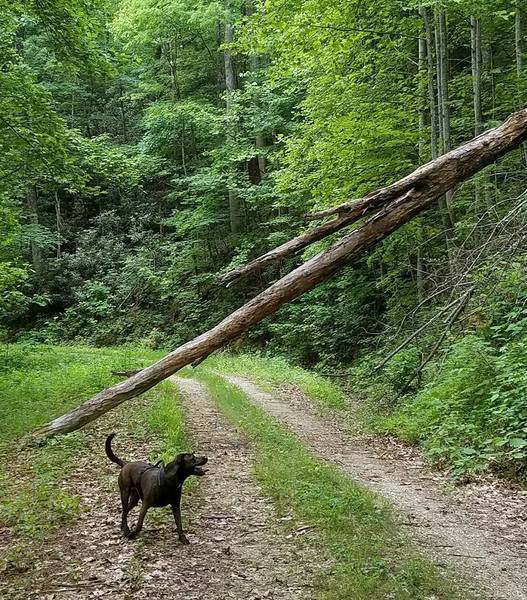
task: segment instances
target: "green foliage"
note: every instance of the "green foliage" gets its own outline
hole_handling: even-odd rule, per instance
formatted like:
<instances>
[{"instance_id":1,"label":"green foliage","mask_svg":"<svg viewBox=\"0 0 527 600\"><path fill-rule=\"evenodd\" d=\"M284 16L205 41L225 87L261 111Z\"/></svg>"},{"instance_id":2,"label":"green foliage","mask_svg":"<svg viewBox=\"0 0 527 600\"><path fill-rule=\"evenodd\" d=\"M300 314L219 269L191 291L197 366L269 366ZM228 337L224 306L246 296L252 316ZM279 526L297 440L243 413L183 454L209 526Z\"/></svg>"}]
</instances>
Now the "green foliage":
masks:
<instances>
[{"instance_id":1,"label":"green foliage","mask_svg":"<svg viewBox=\"0 0 527 600\"><path fill-rule=\"evenodd\" d=\"M428 96L427 65L419 61L418 39L424 32L418 5L428 8L433 30L439 7L446 12L451 146L472 137L475 127L470 16L480 19L483 53L481 82L482 127L493 126L526 101L527 79L516 51L514 6L504 0L408 3L395 0L339 3L335 0L245 3L214 0L121 1L93 0L0 2L0 323L2 338L59 343L66 340L97 345L140 344L150 347L173 347L209 328L302 260L328 247L328 239L225 290L215 277L286 241L305 228L304 213L353 199L395 180L432 156L432 104ZM523 153L515 151L456 190L450 204L452 231L445 211L427 211L369 251L370 255L258 325L245 338L246 345L328 373L349 371L356 396L363 397L372 419L398 409L398 402L435 403L431 395L421 396L438 377L447 377L446 359L462 337L474 335L491 345L491 355L520 343L525 333L525 163ZM475 288L469 305L420 377L413 377L442 334L442 320L436 321L377 373L373 368L410 334L470 285ZM232 56L235 89L225 94L225 52ZM495 458L489 449L487 462L519 468L516 459ZM449 461L464 436L451 433L453 450L438 457ZM225 24L234 25L234 43L224 45ZM511 439L523 439L509 420ZM493 361L497 376L509 366ZM518 42L525 47L525 31Z\"/></svg>"},{"instance_id":2,"label":"green foliage","mask_svg":"<svg viewBox=\"0 0 527 600\"><path fill-rule=\"evenodd\" d=\"M152 360L159 355L155 353L148 354L132 348L99 350L79 347L56 347L28 344L1 344L0 349L0 424L2 431L2 440L7 441L28 432L50 419L77 405L85 398L114 382L115 378L111 374L111 369L130 369L141 365L148 359Z\"/></svg>"},{"instance_id":3,"label":"green foliage","mask_svg":"<svg viewBox=\"0 0 527 600\"><path fill-rule=\"evenodd\" d=\"M527 348L524 329L523 340L511 342L497 349L481 338L469 335L453 345L440 375L422 389L415 397L407 399L386 422L385 427L414 442L420 442L431 459L452 465L456 475L491 468L524 479L527 462L527 412L524 401L527 390L527 378L525 371Z\"/></svg>"}]
</instances>

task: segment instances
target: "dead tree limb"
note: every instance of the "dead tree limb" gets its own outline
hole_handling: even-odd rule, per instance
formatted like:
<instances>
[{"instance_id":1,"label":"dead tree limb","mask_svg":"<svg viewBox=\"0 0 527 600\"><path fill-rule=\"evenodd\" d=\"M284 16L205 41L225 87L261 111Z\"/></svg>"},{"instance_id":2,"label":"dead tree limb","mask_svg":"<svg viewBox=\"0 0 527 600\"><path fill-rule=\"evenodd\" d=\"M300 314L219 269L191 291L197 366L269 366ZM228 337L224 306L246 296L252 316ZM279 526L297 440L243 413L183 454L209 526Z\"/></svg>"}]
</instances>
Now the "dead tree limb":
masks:
<instances>
[{"instance_id":1,"label":"dead tree limb","mask_svg":"<svg viewBox=\"0 0 527 600\"><path fill-rule=\"evenodd\" d=\"M34 435L44 437L75 430L99 417L128 399L138 396L183 367L223 346L240 335L253 325L275 312L283 305L310 290L320 282L330 277L343 266L359 258L369 249L432 204L448 190L506 153L514 149L527 139L527 109L512 115L505 123L463 146L442 163L444 168L431 170L410 188L405 184L397 188L406 190L355 229L337 241L329 248L301 265L228 316L215 327L183 345L155 363L126 380L100 392L72 411L55 419L37 431Z\"/></svg>"},{"instance_id":2,"label":"dead tree limb","mask_svg":"<svg viewBox=\"0 0 527 600\"><path fill-rule=\"evenodd\" d=\"M374 373L383 368L393 357L410 344L411 341L430 325L436 321L440 317L450 308L456 305L460 302L460 298L456 298L455 300L440 309L437 313L405 339L398 347L387 355L373 370Z\"/></svg>"},{"instance_id":3,"label":"dead tree limb","mask_svg":"<svg viewBox=\"0 0 527 600\"><path fill-rule=\"evenodd\" d=\"M228 285L240 278L263 269L273 262L293 256L313 243L341 230L386 205L411 189L425 187L436 181L438 176L446 172L455 172L458 176L450 179L451 187L445 190L445 193L474 172L465 174L461 171L475 158L475 154L481 153L490 159L485 164L493 162L497 157L487 153L486 148L492 146L492 141L501 127L487 131L461 146L420 167L404 178L384 188L374 191L361 199L352 201L308 215L308 219L319 220L330 216L337 215L335 219L311 229L275 248L248 263L219 276L219 282ZM521 112L514 115L510 119L521 118ZM463 155L463 166L459 161Z\"/></svg>"},{"instance_id":4,"label":"dead tree limb","mask_svg":"<svg viewBox=\"0 0 527 600\"><path fill-rule=\"evenodd\" d=\"M426 365L431 361L449 332L452 326L464 310L468 303L474 290L470 289L458 300L458 304L451 313L446 323L446 327L445 328L428 355L421 363L414 374L407 382L402 390L397 396L396 401L407 392L410 386L416 378L420 376Z\"/></svg>"},{"instance_id":5,"label":"dead tree limb","mask_svg":"<svg viewBox=\"0 0 527 600\"><path fill-rule=\"evenodd\" d=\"M130 377L138 373L142 369L136 369L134 370L113 370L112 369L111 374L117 377Z\"/></svg>"}]
</instances>

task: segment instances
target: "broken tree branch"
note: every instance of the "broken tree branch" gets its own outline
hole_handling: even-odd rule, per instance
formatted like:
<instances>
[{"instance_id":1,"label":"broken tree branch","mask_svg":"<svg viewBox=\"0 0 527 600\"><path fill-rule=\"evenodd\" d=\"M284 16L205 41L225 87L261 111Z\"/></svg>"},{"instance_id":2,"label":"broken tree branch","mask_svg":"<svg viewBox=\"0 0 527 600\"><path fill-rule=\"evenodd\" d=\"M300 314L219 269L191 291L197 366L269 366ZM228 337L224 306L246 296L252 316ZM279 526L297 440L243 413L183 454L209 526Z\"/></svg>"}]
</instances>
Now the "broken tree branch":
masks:
<instances>
[{"instance_id":1,"label":"broken tree branch","mask_svg":"<svg viewBox=\"0 0 527 600\"><path fill-rule=\"evenodd\" d=\"M450 188L446 189L445 193L471 174L462 174L460 156L464 155L463 164L469 164L475 154L482 152L489 158L488 165L498 157L491 158L484 149L491 144L498 128L485 132L463 145L423 165L404 178L386 187L375 191L362 198L310 214L307 218L317 220L330 216L339 215L334 219L307 231L249 262L218 277L220 283L229 285L237 279L259 271L276 261L295 255L308 246L358 221L367 215L381 208L396 198L414 188L426 187L432 181L436 181L439 174L454 170L459 175L453 178Z\"/></svg>"},{"instance_id":2,"label":"broken tree branch","mask_svg":"<svg viewBox=\"0 0 527 600\"><path fill-rule=\"evenodd\" d=\"M448 310L460 302L460 297L442 308L431 318L409 336L394 350L387 355L372 371L376 372L381 369L397 354L402 350L416 337L425 329L434 322Z\"/></svg>"},{"instance_id":3,"label":"broken tree branch","mask_svg":"<svg viewBox=\"0 0 527 600\"><path fill-rule=\"evenodd\" d=\"M527 137L527 109L514 114L503 124L458 149L444 164L444 168L430 171L427 177L423 177L416 186L406 190L352 231L337 241L325 251L318 254L282 278L231 314L213 328L181 346L160 360L124 381L100 392L72 411L55 419L35 432L36 437L44 437L75 430L94 420L128 399L138 396L183 367L223 346L239 336L253 325L275 312L283 305L300 296L331 276L343 266L359 258L370 248L434 203L447 191L499 157L519 146Z\"/></svg>"},{"instance_id":4,"label":"broken tree branch","mask_svg":"<svg viewBox=\"0 0 527 600\"><path fill-rule=\"evenodd\" d=\"M461 298L456 301L458 304L451 313L446 323L446 326L439 338L426 358L421 363L412 377L407 382L401 392L397 396L396 400L397 400L406 393L410 386L417 377L419 377L425 367L431 360L438 350L449 332L452 326L464 310L473 292L473 288L470 288Z\"/></svg>"}]
</instances>

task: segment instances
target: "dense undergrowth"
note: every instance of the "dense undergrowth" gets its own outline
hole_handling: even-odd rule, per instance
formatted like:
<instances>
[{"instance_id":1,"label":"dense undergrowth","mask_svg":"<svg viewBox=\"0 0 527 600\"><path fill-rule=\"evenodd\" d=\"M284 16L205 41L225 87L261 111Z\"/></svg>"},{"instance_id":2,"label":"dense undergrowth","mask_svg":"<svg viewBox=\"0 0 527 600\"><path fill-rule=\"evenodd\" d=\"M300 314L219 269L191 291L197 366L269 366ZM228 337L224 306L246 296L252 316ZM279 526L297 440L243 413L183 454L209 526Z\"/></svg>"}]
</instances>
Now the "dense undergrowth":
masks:
<instances>
[{"instance_id":1,"label":"dense undergrowth","mask_svg":"<svg viewBox=\"0 0 527 600\"><path fill-rule=\"evenodd\" d=\"M246 434L255 447L255 473L265 492L272 497L280 514L288 516L292 513L297 522L314 526L317 536L317 552L332 562L332 570L319 580L317 596L326 600L389 598L400 600L431 598L450 600L468 596L458 595L448 579L442 577L430 563L418 557L400 534L387 508L378 497L339 473L335 468L318 462L293 435L248 401L242 391L208 370L208 366L199 370L199 376L206 384L226 416ZM294 373L295 382L312 384L315 376L289 368L288 373ZM262 376L274 372L266 369L275 363L284 375L287 367L283 364L268 362L265 367L258 367ZM258 360L244 358L243 374L247 365L258 365ZM326 399L331 397L335 390L328 386ZM320 379L318 390L324 389ZM279 377L274 373L275 383Z\"/></svg>"}]
</instances>

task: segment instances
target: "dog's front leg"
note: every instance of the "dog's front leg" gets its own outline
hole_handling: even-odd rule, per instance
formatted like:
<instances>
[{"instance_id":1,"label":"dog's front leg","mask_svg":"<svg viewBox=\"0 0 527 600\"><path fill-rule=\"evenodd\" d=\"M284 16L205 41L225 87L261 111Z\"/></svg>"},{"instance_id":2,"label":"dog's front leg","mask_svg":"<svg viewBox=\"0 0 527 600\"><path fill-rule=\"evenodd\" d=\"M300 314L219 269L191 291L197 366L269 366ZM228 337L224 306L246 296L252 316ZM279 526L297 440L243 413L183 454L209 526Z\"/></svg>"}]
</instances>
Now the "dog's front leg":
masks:
<instances>
[{"instance_id":1,"label":"dog's front leg","mask_svg":"<svg viewBox=\"0 0 527 600\"><path fill-rule=\"evenodd\" d=\"M177 530L178 534L179 541L184 544L188 545L190 542L186 537L183 531L181 517L181 512L180 508L181 500L181 487L176 492L174 500L172 503L172 509Z\"/></svg>"},{"instance_id":2,"label":"dog's front leg","mask_svg":"<svg viewBox=\"0 0 527 600\"><path fill-rule=\"evenodd\" d=\"M142 503L137 523L133 530L129 532L126 536L130 539L132 539L136 537L142 529L145 517L150 505L143 500L143 505Z\"/></svg>"}]
</instances>

